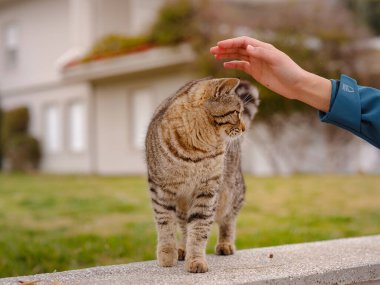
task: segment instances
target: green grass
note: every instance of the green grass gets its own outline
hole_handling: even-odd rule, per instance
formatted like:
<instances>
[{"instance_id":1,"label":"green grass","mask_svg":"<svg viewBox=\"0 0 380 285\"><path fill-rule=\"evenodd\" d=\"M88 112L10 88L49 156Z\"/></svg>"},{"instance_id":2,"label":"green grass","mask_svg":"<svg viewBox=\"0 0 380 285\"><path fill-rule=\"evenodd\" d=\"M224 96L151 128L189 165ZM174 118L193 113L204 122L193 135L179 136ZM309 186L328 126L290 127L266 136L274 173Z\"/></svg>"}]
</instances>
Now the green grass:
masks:
<instances>
[{"instance_id":1,"label":"green grass","mask_svg":"<svg viewBox=\"0 0 380 285\"><path fill-rule=\"evenodd\" d=\"M125 263L135 261L155 259L155 231L146 182L143 177L54 176L36 175L2 175L0 177L0 277L59 271L101 265ZM245 205L239 216L237 234L237 245L239 249L337 238L376 234L380 234L380 176L302 176L258 178L247 176L247 196ZM216 239L216 230L214 226L208 247L208 252L213 252Z\"/></svg>"}]
</instances>

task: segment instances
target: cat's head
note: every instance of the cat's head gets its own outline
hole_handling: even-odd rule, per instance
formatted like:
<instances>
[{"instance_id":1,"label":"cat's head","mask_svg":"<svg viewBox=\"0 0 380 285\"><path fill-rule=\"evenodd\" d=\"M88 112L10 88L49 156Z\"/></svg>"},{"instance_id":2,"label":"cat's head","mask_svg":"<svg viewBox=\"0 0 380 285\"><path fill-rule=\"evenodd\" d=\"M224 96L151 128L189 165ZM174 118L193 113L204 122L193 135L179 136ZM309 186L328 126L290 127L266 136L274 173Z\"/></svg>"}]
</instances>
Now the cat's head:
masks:
<instances>
[{"instance_id":1,"label":"cat's head","mask_svg":"<svg viewBox=\"0 0 380 285\"><path fill-rule=\"evenodd\" d=\"M240 80L235 78L223 78L221 79L214 79L206 80L204 87L204 91L207 95L207 99L204 104L205 108L208 113L210 122L218 129L221 135L225 140L229 140L237 138L246 130L246 125L243 118L244 108L244 103L235 90L239 87Z\"/></svg>"}]
</instances>

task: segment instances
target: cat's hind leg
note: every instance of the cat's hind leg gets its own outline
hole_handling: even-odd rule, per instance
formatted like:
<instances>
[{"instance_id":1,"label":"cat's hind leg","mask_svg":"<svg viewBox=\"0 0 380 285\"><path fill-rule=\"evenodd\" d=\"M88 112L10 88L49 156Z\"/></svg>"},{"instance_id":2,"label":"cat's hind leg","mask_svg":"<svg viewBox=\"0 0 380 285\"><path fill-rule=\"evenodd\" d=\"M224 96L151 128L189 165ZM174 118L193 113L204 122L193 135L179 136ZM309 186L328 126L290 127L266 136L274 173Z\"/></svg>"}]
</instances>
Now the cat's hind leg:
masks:
<instances>
[{"instance_id":1,"label":"cat's hind leg","mask_svg":"<svg viewBox=\"0 0 380 285\"><path fill-rule=\"evenodd\" d=\"M181 232L181 234L180 239L178 243L178 260L182 261L185 260L186 252L187 229L187 218L188 206L187 206L189 202L184 198L179 198L177 199L176 212L177 219Z\"/></svg>"},{"instance_id":2,"label":"cat's hind leg","mask_svg":"<svg viewBox=\"0 0 380 285\"><path fill-rule=\"evenodd\" d=\"M218 255L232 255L235 251L235 230L236 226L235 217L227 217L220 223L219 224L219 229L218 242L216 247L215 252Z\"/></svg>"},{"instance_id":3,"label":"cat's hind leg","mask_svg":"<svg viewBox=\"0 0 380 285\"><path fill-rule=\"evenodd\" d=\"M165 267L170 267L176 265L178 258L178 254L176 244L176 208L174 198L170 199L168 197L167 191L163 191L160 187L150 184L150 188L152 204L155 215L155 219L157 231L158 238L157 249L157 257L159 265Z\"/></svg>"},{"instance_id":4,"label":"cat's hind leg","mask_svg":"<svg viewBox=\"0 0 380 285\"><path fill-rule=\"evenodd\" d=\"M187 219L186 213L182 212L178 213L177 211L177 219L180 227L181 233L180 241L178 243L178 260L182 261L185 260L186 253L186 249L187 229L187 224L186 217Z\"/></svg>"}]
</instances>

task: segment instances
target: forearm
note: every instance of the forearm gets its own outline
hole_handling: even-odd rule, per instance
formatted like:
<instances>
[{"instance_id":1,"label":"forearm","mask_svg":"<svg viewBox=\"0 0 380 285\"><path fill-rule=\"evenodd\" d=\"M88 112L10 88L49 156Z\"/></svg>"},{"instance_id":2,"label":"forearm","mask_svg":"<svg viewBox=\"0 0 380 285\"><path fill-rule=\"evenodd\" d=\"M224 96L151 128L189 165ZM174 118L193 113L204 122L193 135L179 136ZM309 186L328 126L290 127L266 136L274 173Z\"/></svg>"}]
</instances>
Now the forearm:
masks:
<instances>
[{"instance_id":1,"label":"forearm","mask_svg":"<svg viewBox=\"0 0 380 285\"><path fill-rule=\"evenodd\" d=\"M331 96L332 88L331 81L325 78L319 76L315 74L305 71L305 73L296 85L295 88L295 99L300 101L315 108L320 111L327 112L329 111Z\"/></svg>"}]
</instances>

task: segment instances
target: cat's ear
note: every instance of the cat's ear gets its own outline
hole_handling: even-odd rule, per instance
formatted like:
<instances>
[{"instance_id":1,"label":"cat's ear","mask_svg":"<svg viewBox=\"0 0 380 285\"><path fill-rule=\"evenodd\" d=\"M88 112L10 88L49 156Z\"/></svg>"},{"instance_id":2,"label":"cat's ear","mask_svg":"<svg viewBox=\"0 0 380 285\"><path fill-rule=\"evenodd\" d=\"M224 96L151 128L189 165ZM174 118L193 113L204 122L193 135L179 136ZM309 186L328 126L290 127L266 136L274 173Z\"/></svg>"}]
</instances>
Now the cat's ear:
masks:
<instances>
[{"instance_id":1,"label":"cat's ear","mask_svg":"<svg viewBox=\"0 0 380 285\"><path fill-rule=\"evenodd\" d=\"M235 78L223 78L217 80L217 85L215 95L215 97L217 97L221 94L224 94L229 93L233 90L239 85L240 81L239 79Z\"/></svg>"}]
</instances>

